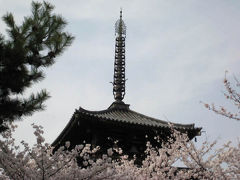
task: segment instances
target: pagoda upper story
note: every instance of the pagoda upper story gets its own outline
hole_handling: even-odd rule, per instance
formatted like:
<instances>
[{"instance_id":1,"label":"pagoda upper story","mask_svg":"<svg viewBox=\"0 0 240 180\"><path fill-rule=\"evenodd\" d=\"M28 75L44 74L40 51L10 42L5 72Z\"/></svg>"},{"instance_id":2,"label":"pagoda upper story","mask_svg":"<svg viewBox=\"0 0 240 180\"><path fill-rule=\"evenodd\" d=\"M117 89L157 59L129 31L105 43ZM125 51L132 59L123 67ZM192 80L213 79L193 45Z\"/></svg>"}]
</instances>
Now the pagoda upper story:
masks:
<instances>
[{"instance_id":1,"label":"pagoda upper story","mask_svg":"<svg viewBox=\"0 0 240 180\"><path fill-rule=\"evenodd\" d=\"M57 148L62 145L64 145L66 141L70 141L73 148L76 145L80 144L84 141L91 144L100 146L106 149L109 145L108 138L110 137L113 139L118 140L122 148L127 154L136 153L143 153L146 141L145 135L147 135L152 138L157 135L164 141L166 141L168 136L171 135L171 129L168 122L155 118L150 117L137 112L130 109L128 104L125 104L123 101L125 94L125 50L126 28L125 24L122 18L122 11L120 11L120 18L115 25L115 33L116 37L115 42L115 58L114 65L113 88L114 101L107 109L98 111L91 111L80 108L76 109L71 119L63 130L53 143L52 145ZM200 134L202 128L197 127L193 124L183 124L171 123L173 127L182 132L187 133L190 139Z\"/></svg>"}]
</instances>

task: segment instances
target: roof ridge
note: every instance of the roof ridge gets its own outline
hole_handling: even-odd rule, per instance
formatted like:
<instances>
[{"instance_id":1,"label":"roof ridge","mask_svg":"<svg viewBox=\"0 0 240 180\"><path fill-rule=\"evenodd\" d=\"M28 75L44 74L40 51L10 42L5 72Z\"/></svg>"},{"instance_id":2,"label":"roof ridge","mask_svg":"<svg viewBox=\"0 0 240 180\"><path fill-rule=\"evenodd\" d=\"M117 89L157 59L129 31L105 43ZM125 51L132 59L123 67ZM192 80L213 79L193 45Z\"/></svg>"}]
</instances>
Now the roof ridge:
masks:
<instances>
[{"instance_id":1,"label":"roof ridge","mask_svg":"<svg viewBox=\"0 0 240 180\"><path fill-rule=\"evenodd\" d=\"M109 110L108 109L97 111L87 110L81 107L79 107L78 111L81 112L90 113L99 114L97 113L102 113L109 112Z\"/></svg>"}]
</instances>

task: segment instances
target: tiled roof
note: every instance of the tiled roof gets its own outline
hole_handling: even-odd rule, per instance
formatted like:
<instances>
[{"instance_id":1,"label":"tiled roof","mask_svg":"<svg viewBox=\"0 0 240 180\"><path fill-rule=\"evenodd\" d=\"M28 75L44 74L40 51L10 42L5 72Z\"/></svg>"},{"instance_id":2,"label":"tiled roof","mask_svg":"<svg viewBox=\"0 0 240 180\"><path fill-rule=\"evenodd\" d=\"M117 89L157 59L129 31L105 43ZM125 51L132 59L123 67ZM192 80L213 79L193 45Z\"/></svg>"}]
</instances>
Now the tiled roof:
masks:
<instances>
[{"instance_id":1,"label":"tiled roof","mask_svg":"<svg viewBox=\"0 0 240 180\"><path fill-rule=\"evenodd\" d=\"M93 117L97 118L100 120L106 120L125 123L132 124L147 126L156 127L168 128L169 126L169 122L150 117L131 110L129 109L129 105L125 104L117 105L113 103L108 109L101 111L89 111L84 109L80 107L78 111L77 110L78 114L84 114ZM183 124L171 123L175 128L180 129L186 130L195 129L193 124Z\"/></svg>"}]
</instances>

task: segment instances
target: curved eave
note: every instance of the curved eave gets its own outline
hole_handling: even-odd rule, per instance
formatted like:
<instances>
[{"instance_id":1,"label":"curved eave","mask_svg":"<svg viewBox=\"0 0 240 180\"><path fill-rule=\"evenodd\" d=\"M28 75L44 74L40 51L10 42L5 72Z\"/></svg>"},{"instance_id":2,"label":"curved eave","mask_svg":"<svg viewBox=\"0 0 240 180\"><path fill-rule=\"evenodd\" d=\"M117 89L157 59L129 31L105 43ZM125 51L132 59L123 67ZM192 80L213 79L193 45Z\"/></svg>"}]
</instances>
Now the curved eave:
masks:
<instances>
[{"instance_id":1,"label":"curved eave","mask_svg":"<svg viewBox=\"0 0 240 180\"><path fill-rule=\"evenodd\" d=\"M154 118L147 116L129 109L130 110L117 110L120 112L128 112L132 113L149 120L153 122L154 122L154 124L150 124L142 122L135 121L135 122L126 121L125 119L119 119L107 117L101 117L103 114L108 113L114 112L116 110L109 110L109 109L98 111L90 111L80 107L78 112L88 115L92 117L99 118L105 120L109 120L119 122L124 122L124 123L140 125L145 126L154 127L169 128L169 124L172 124L174 128L181 130L199 130L199 131L203 128L197 128L193 127L196 125L194 123L190 124L183 124L168 122Z\"/></svg>"},{"instance_id":2,"label":"curved eave","mask_svg":"<svg viewBox=\"0 0 240 180\"><path fill-rule=\"evenodd\" d=\"M70 120L65 127L54 141L51 145L55 147L56 146L61 142L71 129L71 127L73 127L77 120L74 118L74 114L75 115L77 111L76 109Z\"/></svg>"}]
</instances>

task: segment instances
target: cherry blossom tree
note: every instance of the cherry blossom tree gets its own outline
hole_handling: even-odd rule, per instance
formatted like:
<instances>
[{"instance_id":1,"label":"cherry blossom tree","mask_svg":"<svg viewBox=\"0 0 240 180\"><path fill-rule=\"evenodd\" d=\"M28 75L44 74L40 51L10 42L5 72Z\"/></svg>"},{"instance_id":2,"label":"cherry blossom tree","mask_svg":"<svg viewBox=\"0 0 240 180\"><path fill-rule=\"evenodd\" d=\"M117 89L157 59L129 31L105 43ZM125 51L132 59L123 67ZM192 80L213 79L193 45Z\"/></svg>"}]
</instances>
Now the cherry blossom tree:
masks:
<instances>
[{"instance_id":1,"label":"cherry blossom tree","mask_svg":"<svg viewBox=\"0 0 240 180\"><path fill-rule=\"evenodd\" d=\"M133 161L129 161L126 159L119 165L122 173L127 173L127 177L133 177L133 179L195 179L240 179L240 143L235 147L231 146L230 142L226 144L220 149L214 149L216 141L210 143L205 141L200 148L197 148L193 142L189 140L186 134L182 134L174 129L173 131L173 135L167 143L163 143L161 148L155 148L151 146L148 142L146 152L147 156L143 161L141 168L136 166ZM185 168L181 168L174 166L174 163L179 160L185 164Z\"/></svg>"},{"instance_id":2,"label":"cherry blossom tree","mask_svg":"<svg viewBox=\"0 0 240 180\"><path fill-rule=\"evenodd\" d=\"M96 161L95 162L89 159L89 156L97 151L99 147L94 148L92 149L90 144L76 146L73 150L69 151L68 148L71 143L67 142L66 143L65 147L61 147L53 154L53 147L46 143L42 135L43 131L41 126L37 126L33 124L34 132L37 142L31 149L27 142L22 141L21 143L23 146L23 150L18 146L15 145L15 140L12 135L12 133L16 127L12 125L10 130L3 133L3 140L0 141L0 158L1 178L10 179L92 179L92 177L104 178L104 176L110 176L108 168L112 166L109 159L106 155L103 158ZM81 157L85 160L86 167L82 167L78 166L76 159L77 155ZM91 166L86 166L89 164Z\"/></svg>"},{"instance_id":3,"label":"cherry blossom tree","mask_svg":"<svg viewBox=\"0 0 240 180\"><path fill-rule=\"evenodd\" d=\"M12 125L10 129L3 133L0 143L0 157L1 179L80 179L137 179L147 179L151 180L162 179L240 179L240 141L237 146L232 146L230 142L226 143L221 149L214 149L216 142L204 142L200 148L197 148L193 142L188 139L187 135L174 130L172 126L172 135L167 142L161 144L161 148L153 147L149 141L146 145L145 158L142 162L143 165L135 164L135 159L129 159L120 148L110 148L101 158L95 159L90 158L99 150L100 147L92 148L90 144L78 145L72 150L68 149L71 143L66 142L65 146L60 148L53 153L53 147L46 143L43 137L43 130L41 126L33 125L35 138L36 137L37 142L32 148L24 141L21 142L22 148L15 145L15 139L11 136L16 126ZM173 165L178 161L184 162L185 168L180 168ZM112 157L115 152L120 157L116 160L110 157ZM77 159L80 157L83 161L82 166L78 164Z\"/></svg>"}]
</instances>

